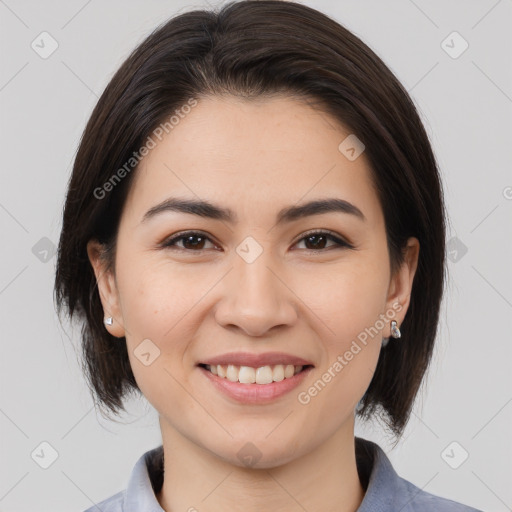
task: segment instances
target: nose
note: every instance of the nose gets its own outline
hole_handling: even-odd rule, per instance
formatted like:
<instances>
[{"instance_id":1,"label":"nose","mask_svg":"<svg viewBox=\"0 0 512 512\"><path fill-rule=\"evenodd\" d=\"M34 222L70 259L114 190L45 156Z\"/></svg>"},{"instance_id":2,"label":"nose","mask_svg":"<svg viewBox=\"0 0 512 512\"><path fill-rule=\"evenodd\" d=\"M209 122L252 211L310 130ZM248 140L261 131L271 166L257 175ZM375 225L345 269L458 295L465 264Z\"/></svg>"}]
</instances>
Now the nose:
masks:
<instances>
[{"instance_id":1,"label":"nose","mask_svg":"<svg viewBox=\"0 0 512 512\"><path fill-rule=\"evenodd\" d=\"M248 263L241 258L235 258L234 267L223 281L222 299L218 303L215 314L216 321L224 327L237 327L250 336L263 336L270 330L279 326L292 326L297 320L296 298L283 276L277 271L272 269L270 258L264 257L266 250L254 262Z\"/></svg>"}]
</instances>

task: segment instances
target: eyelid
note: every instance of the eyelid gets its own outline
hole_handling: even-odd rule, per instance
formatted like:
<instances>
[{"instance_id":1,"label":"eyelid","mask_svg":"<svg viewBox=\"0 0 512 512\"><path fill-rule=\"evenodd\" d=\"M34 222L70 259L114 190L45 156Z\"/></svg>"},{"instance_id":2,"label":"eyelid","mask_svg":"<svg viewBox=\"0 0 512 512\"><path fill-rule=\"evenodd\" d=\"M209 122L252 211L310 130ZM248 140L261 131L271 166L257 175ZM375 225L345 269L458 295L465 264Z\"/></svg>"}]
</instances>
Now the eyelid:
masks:
<instances>
[{"instance_id":1,"label":"eyelid","mask_svg":"<svg viewBox=\"0 0 512 512\"><path fill-rule=\"evenodd\" d=\"M348 248L355 248L348 240L337 233L327 229L317 228L302 233L294 242L293 245L295 245L302 240L307 237L311 235L328 235L341 246L344 246Z\"/></svg>"},{"instance_id":2,"label":"eyelid","mask_svg":"<svg viewBox=\"0 0 512 512\"><path fill-rule=\"evenodd\" d=\"M337 233L327 229L319 228L315 228L300 234L296 240L291 245L295 245L311 235L325 235L331 238L336 244L337 248L346 247L344 248L354 249L354 246L348 240ZM178 232L165 239L158 245L163 248L168 248L173 247L170 242L176 242L188 236L197 235L202 236L215 245L219 245L213 240L211 235L201 230L186 230L184 231ZM177 247L176 249L180 251L200 253L208 249L190 250ZM326 252L326 249L310 249L311 252Z\"/></svg>"},{"instance_id":3,"label":"eyelid","mask_svg":"<svg viewBox=\"0 0 512 512\"><path fill-rule=\"evenodd\" d=\"M188 236L197 235L202 236L215 245L219 246L218 245L210 234L200 230L187 230L178 232L170 236L165 238L159 245L160 247L165 248L172 247L169 243L178 241ZM206 249L194 251L189 250L178 247L177 249L183 251L200 253Z\"/></svg>"}]
</instances>

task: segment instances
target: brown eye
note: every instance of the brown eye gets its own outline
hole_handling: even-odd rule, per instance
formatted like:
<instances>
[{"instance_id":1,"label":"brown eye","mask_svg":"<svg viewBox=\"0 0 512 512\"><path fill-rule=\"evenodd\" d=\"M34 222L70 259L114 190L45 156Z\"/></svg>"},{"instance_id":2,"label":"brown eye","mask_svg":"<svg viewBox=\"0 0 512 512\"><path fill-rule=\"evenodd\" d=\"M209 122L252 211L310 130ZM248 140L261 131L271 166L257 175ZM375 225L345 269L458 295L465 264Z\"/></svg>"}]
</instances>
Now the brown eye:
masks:
<instances>
[{"instance_id":1,"label":"brown eye","mask_svg":"<svg viewBox=\"0 0 512 512\"><path fill-rule=\"evenodd\" d=\"M179 249L186 250L194 252L198 252L205 249L206 242L210 240L207 236L199 232L185 232L177 235L171 238L164 242L163 247L176 247ZM182 245L177 245L182 241Z\"/></svg>"},{"instance_id":2,"label":"brown eye","mask_svg":"<svg viewBox=\"0 0 512 512\"><path fill-rule=\"evenodd\" d=\"M210 238L203 233L191 231L189 232L178 233L163 243L161 247L170 248L175 248L179 250L191 252L200 252L209 248L204 246L209 242L215 247ZM349 248L354 248L351 244L326 231L314 231L306 234L297 244L304 241L306 250L317 251L322 251L328 249L340 248L344 247ZM335 243L328 245L329 240Z\"/></svg>"},{"instance_id":3,"label":"brown eye","mask_svg":"<svg viewBox=\"0 0 512 512\"><path fill-rule=\"evenodd\" d=\"M351 245L326 231L319 231L315 232L311 232L306 234L298 243L300 243L304 241L306 250L312 250L314 251L338 247L345 247L352 248ZM334 245L327 246L328 240L334 241Z\"/></svg>"}]
</instances>

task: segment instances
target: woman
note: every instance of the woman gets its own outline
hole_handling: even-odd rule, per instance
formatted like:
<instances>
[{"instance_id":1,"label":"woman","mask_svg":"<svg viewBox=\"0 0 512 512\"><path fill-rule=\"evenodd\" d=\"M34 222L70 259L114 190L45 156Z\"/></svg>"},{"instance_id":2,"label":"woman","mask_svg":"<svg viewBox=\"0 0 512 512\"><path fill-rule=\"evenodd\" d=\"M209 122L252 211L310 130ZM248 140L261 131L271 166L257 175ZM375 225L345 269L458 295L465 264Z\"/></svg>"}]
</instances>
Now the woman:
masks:
<instances>
[{"instance_id":1,"label":"woman","mask_svg":"<svg viewBox=\"0 0 512 512\"><path fill-rule=\"evenodd\" d=\"M432 149L412 101L392 73L364 43L340 25L314 9L291 2L263 0L231 3L218 12L196 11L181 14L156 29L126 60L104 91L83 134L66 198L55 285L57 304L83 322L83 350L89 382L99 405L114 413L124 409L122 399L131 391L140 391L158 411L163 445L145 453L135 465L126 489L97 505L102 511L255 510L360 511L471 511L476 509L428 494L397 475L381 447L354 435L355 414L366 420L378 413L398 439L406 424L433 350L444 283L445 217L441 183Z\"/></svg>"}]
</instances>

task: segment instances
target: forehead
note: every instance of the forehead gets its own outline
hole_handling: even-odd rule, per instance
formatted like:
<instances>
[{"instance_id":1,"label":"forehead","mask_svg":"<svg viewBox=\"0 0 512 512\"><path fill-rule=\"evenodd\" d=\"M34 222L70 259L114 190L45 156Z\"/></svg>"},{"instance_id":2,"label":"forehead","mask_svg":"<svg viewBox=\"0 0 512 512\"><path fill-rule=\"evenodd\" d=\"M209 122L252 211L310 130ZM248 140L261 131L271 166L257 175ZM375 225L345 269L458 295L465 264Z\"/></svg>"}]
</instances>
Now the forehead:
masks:
<instances>
[{"instance_id":1,"label":"forehead","mask_svg":"<svg viewBox=\"0 0 512 512\"><path fill-rule=\"evenodd\" d=\"M302 100L285 96L251 99L236 98L231 96L215 96L198 99L197 105L178 118L175 124L158 138L152 135L155 145L139 164L127 200L130 205L127 211L143 215L144 211L170 195L207 199L238 211L259 213L260 218L265 211L277 210L284 206L322 197L340 197L356 204L371 222L378 222L380 207L372 182L370 168L364 154L350 161L338 147L350 135L350 131L332 117Z\"/></svg>"}]
</instances>

